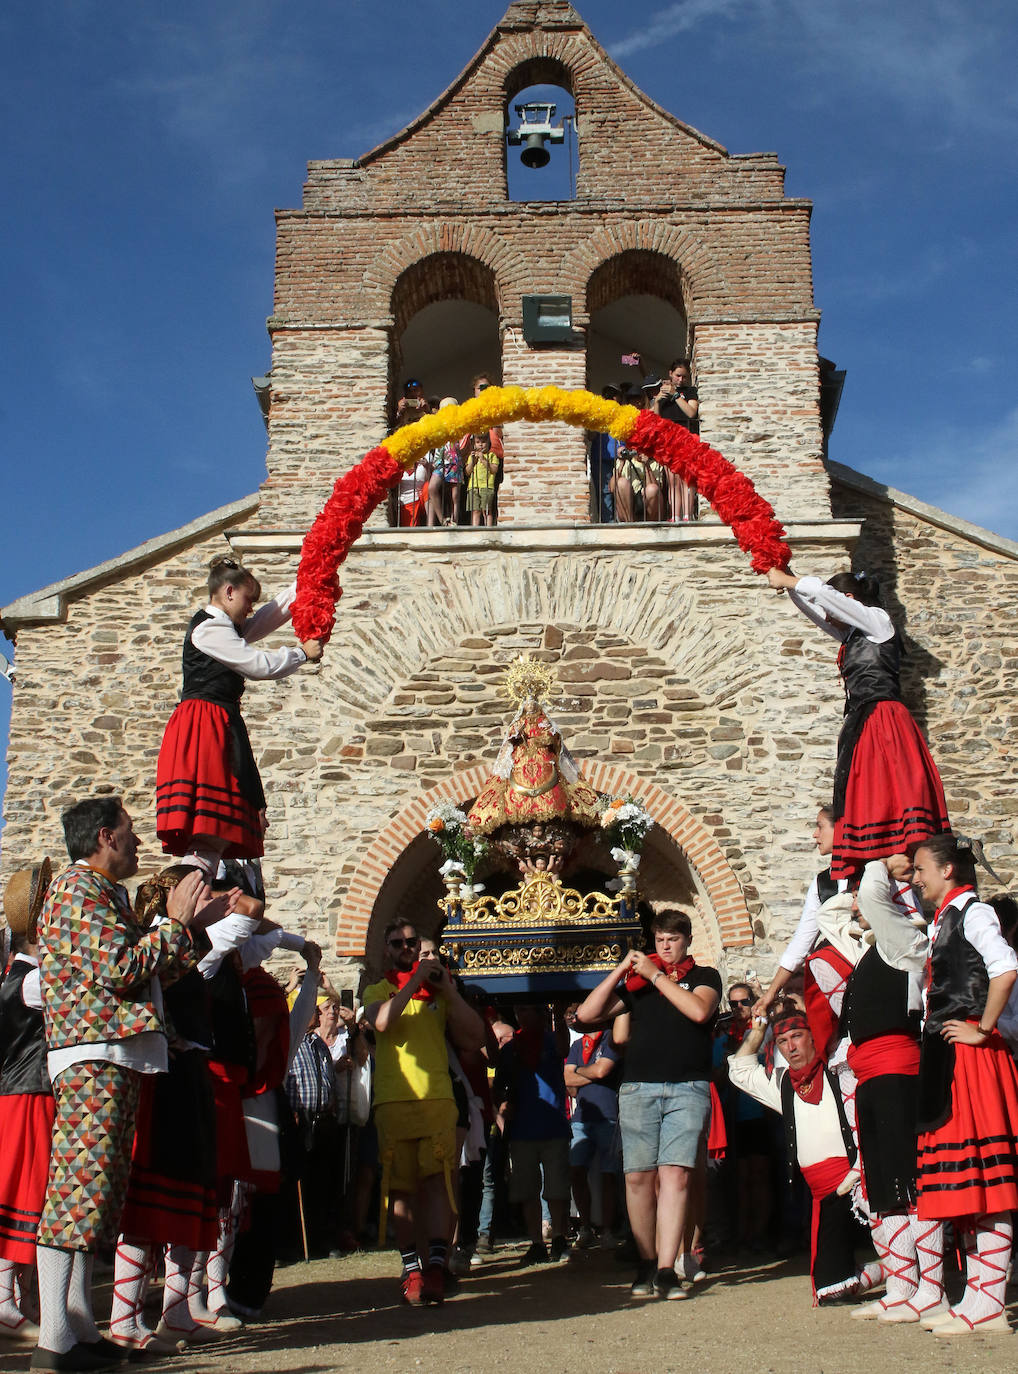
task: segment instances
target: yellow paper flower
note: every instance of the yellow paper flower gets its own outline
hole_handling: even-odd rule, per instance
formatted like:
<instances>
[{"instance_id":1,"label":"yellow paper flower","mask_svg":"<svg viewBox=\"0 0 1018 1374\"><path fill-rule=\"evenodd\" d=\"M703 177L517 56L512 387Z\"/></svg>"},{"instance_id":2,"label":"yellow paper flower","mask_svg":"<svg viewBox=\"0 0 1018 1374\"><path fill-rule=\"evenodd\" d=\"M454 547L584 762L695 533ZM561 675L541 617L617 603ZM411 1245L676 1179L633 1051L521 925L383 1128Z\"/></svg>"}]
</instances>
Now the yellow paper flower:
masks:
<instances>
[{"instance_id":1,"label":"yellow paper flower","mask_svg":"<svg viewBox=\"0 0 1018 1374\"><path fill-rule=\"evenodd\" d=\"M630 436L641 413L633 406L623 406L583 390L565 390L551 385L540 388L500 387L491 386L460 405L447 407L436 414L427 416L394 432L382 441L382 445L402 467L412 467L424 453L470 433L480 433L520 420L538 421L555 420L624 440Z\"/></svg>"}]
</instances>

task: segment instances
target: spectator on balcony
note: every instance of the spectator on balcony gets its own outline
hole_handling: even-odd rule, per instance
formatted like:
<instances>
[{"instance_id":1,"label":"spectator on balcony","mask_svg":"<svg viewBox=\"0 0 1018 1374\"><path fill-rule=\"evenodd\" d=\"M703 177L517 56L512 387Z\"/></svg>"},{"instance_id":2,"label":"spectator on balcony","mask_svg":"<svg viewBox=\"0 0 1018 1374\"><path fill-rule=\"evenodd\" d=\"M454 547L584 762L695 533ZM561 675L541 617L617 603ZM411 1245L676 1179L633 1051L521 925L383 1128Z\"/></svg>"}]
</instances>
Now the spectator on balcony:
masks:
<instances>
[{"instance_id":1,"label":"spectator on balcony","mask_svg":"<svg viewBox=\"0 0 1018 1374\"><path fill-rule=\"evenodd\" d=\"M451 441L431 451L428 456L432 469L432 474L429 482L427 523L430 527L442 524L456 525L460 524L460 496L464 475L464 461L458 441ZM456 397L448 396L440 401L436 409L457 405ZM446 516L446 493L448 493L450 515Z\"/></svg>"},{"instance_id":2,"label":"spectator on balcony","mask_svg":"<svg viewBox=\"0 0 1018 1374\"><path fill-rule=\"evenodd\" d=\"M697 388L692 385L689 359L677 358L669 365L668 376L655 391L651 408L662 417L680 425L693 434L699 434L699 402ZM697 519L697 494L695 485L689 484L670 470L667 475L672 523L693 521Z\"/></svg>"},{"instance_id":3,"label":"spectator on balcony","mask_svg":"<svg viewBox=\"0 0 1018 1374\"><path fill-rule=\"evenodd\" d=\"M608 434L591 432L587 436L588 467L590 482L590 517L592 523L611 523L615 517L614 495L612 488L612 481L619 445L617 440ZM623 399L621 388L613 385L605 385L600 393L604 399L619 402Z\"/></svg>"},{"instance_id":4,"label":"spectator on balcony","mask_svg":"<svg viewBox=\"0 0 1018 1374\"><path fill-rule=\"evenodd\" d=\"M465 472L467 483L467 509L471 515L471 524L476 527L483 524L490 527L496 525L495 496L497 479L500 465L500 456L491 446L490 432L471 436L471 449L466 459Z\"/></svg>"}]
</instances>

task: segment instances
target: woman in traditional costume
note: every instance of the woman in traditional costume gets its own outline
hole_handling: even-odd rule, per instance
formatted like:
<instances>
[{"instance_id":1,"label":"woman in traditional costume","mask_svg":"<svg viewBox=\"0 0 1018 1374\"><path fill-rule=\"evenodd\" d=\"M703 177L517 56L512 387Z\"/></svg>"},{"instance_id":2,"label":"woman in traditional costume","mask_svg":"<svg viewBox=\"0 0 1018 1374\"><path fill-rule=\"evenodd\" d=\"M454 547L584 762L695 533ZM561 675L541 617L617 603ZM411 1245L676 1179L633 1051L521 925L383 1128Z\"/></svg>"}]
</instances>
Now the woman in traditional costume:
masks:
<instances>
[{"instance_id":1,"label":"woman in traditional costume","mask_svg":"<svg viewBox=\"0 0 1018 1374\"><path fill-rule=\"evenodd\" d=\"M247 680L281 679L294 674L305 662L318 662L322 652L321 642L313 639L299 646L266 651L253 646L289 620L296 589L295 584L252 614L262 589L252 574L231 557L216 557L209 566L209 604L192 617L184 640L182 696L166 727L157 765L157 834L167 852L203 869L211 879L221 858L257 858L263 854L265 796L239 705Z\"/></svg>"},{"instance_id":2,"label":"woman in traditional costume","mask_svg":"<svg viewBox=\"0 0 1018 1374\"><path fill-rule=\"evenodd\" d=\"M1018 957L1003 937L995 910L977 899L973 856L951 832L931 837L916 849L915 882L936 911L930 933L926 1015L920 1056L917 1184L919 1218L949 1220L965 1240L966 1286L962 1300L948 1312L923 1322L941 1337L1010 1330L1004 1311L1006 1279L1012 1244L1012 1211L1018 1209L1018 1070L996 1025L1016 980Z\"/></svg>"},{"instance_id":3,"label":"woman in traditional costume","mask_svg":"<svg viewBox=\"0 0 1018 1374\"><path fill-rule=\"evenodd\" d=\"M51 876L50 859L44 859L42 865L12 874L4 894L4 913L12 938L13 958L0 989L0 1339L36 1340L39 1328L26 1316L22 1305L35 1264L36 1235L45 1197L55 1108L47 1067L36 927Z\"/></svg>"},{"instance_id":4,"label":"woman in traditional costume","mask_svg":"<svg viewBox=\"0 0 1018 1374\"><path fill-rule=\"evenodd\" d=\"M939 773L922 733L901 698L900 675L901 642L891 618L879 604L877 583L863 574L839 573L826 582L773 568L767 575L771 587L787 590L795 604L808 618L842 644L837 658L846 693L845 716L838 743L833 802L835 831L830 874L835 881L858 874L868 861L914 850L917 843L948 828L947 806Z\"/></svg>"}]
</instances>

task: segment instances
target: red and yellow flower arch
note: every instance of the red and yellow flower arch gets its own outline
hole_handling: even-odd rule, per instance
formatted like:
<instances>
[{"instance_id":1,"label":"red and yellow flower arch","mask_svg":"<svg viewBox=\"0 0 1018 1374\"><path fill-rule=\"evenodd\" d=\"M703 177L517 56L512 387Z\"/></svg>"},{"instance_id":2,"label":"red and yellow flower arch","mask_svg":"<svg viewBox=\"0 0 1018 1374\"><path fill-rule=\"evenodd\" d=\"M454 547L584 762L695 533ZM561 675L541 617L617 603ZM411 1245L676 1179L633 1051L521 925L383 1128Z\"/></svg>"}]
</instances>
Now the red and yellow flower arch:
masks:
<instances>
[{"instance_id":1,"label":"red and yellow flower arch","mask_svg":"<svg viewBox=\"0 0 1018 1374\"><path fill-rule=\"evenodd\" d=\"M297 580L297 595L293 607L293 627L299 640L329 640L335 619L335 604L341 594L337 570L361 532L365 521L406 469L412 467L423 454L447 442L519 420L535 422L559 421L615 437L628 447L665 466L695 486L733 533L757 573L787 566L791 554L772 507L756 491L751 481L715 450L682 427L653 413L604 399L586 391L567 391L551 386L540 388L490 387L461 405L449 406L393 433L336 483L332 493L304 539Z\"/></svg>"}]
</instances>

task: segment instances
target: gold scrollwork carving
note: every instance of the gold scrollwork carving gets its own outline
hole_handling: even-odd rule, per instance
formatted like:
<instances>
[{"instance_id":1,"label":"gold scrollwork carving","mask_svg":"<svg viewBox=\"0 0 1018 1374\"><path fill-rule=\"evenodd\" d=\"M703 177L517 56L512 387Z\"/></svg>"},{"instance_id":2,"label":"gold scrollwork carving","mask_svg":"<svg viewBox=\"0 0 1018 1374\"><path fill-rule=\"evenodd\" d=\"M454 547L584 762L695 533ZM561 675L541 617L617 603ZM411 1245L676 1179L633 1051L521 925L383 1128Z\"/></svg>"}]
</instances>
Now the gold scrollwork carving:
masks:
<instances>
[{"instance_id":1,"label":"gold scrollwork carving","mask_svg":"<svg viewBox=\"0 0 1018 1374\"><path fill-rule=\"evenodd\" d=\"M521 887L508 891L502 897L483 896L475 902L460 904L458 924L465 934L472 927L489 927L493 925L546 926L554 927L618 922L620 915L620 900L599 892L584 895L574 889L564 888L558 879L546 873L530 874Z\"/></svg>"},{"instance_id":2,"label":"gold scrollwork carving","mask_svg":"<svg viewBox=\"0 0 1018 1374\"><path fill-rule=\"evenodd\" d=\"M619 941L566 944L546 944L496 948L464 949L462 957L462 970L467 973L509 974L553 968L560 969L580 968L586 970L609 969L618 963L627 951L627 945Z\"/></svg>"}]
</instances>

